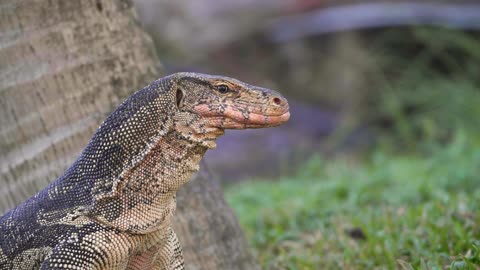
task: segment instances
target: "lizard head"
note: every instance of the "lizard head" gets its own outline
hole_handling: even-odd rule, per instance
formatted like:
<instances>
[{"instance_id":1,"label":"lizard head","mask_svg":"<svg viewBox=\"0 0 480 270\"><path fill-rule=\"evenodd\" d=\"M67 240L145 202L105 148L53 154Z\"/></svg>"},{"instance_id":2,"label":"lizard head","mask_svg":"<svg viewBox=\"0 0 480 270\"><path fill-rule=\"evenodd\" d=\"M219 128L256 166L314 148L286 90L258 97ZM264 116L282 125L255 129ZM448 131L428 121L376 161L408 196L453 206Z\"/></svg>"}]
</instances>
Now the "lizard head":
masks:
<instances>
[{"instance_id":1,"label":"lizard head","mask_svg":"<svg viewBox=\"0 0 480 270\"><path fill-rule=\"evenodd\" d=\"M209 75L194 73L177 73L172 75L176 81L176 99L177 105L180 111L186 111L198 115L206 120L206 124L212 128L225 129L237 129L270 127L280 125L288 121L290 115L288 102L283 96L272 90L247 84L235 79L222 76Z\"/></svg>"}]
</instances>

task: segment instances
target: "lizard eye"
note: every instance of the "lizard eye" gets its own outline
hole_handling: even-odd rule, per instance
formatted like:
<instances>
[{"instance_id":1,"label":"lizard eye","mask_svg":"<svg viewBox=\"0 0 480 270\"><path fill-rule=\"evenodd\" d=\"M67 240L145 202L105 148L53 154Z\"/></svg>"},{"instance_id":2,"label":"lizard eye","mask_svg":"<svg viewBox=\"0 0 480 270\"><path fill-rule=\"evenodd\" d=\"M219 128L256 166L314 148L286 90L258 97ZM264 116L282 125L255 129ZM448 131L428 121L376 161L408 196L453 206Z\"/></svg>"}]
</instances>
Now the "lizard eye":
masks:
<instances>
[{"instance_id":1,"label":"lizard eye","mask_svg":"<svg viewBox=\"0 0 480 270\"><path fill-rule=\"evenodd\" d=\"M228 93L230 90L228 86L223 84L219 85L217 85L216 88L219 93L224 94Z\"/></svg>"}]
</instances>

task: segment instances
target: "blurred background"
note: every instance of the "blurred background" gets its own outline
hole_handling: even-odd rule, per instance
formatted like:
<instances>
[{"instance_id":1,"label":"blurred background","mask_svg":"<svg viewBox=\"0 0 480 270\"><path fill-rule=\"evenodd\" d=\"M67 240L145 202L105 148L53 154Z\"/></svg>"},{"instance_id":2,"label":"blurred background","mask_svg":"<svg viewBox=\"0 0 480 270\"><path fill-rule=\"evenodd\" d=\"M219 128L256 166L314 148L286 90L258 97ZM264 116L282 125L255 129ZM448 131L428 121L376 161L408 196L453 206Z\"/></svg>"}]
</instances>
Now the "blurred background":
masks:
<instances>
[{"instance_id":1,"label":"blurred background","mask_svg":"<svg viewBox=\"0 0 480 270\"><path fill-rule=\"evenodd\" d=\"M227 200L236 212L264 269L480 269L480 216L479 212L480 138L480 3L476 1L352 1L304 0L190 0L134 0L141 22L155 40L158 54L168 72L191 71L226 75L254 84L278 90L290 100L292 118L287 125L272 129L229 132L218 141L218 149L208 152L204 166L224 184Z\"/></svg>"}]
</instances>

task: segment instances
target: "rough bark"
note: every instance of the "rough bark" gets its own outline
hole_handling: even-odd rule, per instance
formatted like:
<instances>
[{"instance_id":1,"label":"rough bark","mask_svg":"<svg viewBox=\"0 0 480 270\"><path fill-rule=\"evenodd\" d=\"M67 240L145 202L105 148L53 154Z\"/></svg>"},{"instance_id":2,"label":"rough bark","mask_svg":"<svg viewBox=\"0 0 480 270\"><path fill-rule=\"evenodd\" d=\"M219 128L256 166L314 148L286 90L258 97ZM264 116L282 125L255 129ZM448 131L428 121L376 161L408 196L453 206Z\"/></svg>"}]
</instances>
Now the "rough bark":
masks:
<instances>
[{"instance_id":1,"label":"rough bark","mask_svg":"<svg viewBox=\"0 0 480 270\"><path fill-rule=\"evenodd\" d=\"M64 172L75 159L106 115L135 90L140 88L163 74L151 40L138 25L131 2L119 0L77 0L73 1L53 0L0 0L0 214L34 194ZM186 205L179 208L177 221L178 235L188 245L185 254L188 269L252 269L257 268L245 245L245 241L232 213L223 200L221 191L208 181L194 181L191 186L195 195L191 196L189 190L183 190L178 202ZM217 234L217 224L224 224L224 234ZM245 268L241 265L253 265Z\"/></svg>"},{"instance_id":2,"label":"rough bark","mask_svg":"<svg viewBox=\"0 0 480 270\"><path fill-rule=\"evenodd\" d=\"M184 255L188 270L213 269L246 270L256 270L261 268L248 250L248 246L246 240L235 216L224 200L222 191L218 182L205 170L205 166L202 166L200 172L191 182L187 184L178 192L177 203L177 209L178 213L175 217L174 230L179 235L180 241L184 250Z\"/></svg>"},{"instance_id":3,"label":"rough bark","mask_svg":"<svg viewBox=\"0 0 480 270\"><path fill-rule=\"evenodd\" d=\"M0 1L0 176L1 182L0 199L1 213L17 204L33 194L60 175L74 160L105 116L135 89L158 76L160 70L150 41L132 19L132 7L128 2L114 1L41 1L37 0L9 1Z\"/></svg>"}]
</instances>

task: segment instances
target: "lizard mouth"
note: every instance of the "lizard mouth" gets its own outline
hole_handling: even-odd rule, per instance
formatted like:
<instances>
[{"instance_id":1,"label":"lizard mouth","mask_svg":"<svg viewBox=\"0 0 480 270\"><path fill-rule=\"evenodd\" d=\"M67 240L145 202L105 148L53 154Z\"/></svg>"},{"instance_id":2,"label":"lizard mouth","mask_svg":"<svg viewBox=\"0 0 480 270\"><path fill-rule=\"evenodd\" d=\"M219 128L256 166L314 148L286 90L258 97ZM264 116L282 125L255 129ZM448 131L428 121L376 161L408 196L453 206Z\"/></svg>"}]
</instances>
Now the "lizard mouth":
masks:
<instances>
[{"instance_id":1,"label":"lizard mouth","mask_svg":"<svg viewBox=\"0 0 480 270\"><path fill-rule=\"evenodd\" d=\"M238 108L230 107L220 113L218 112L211 112L207 106L203 105L195 107L197 112L208 120L209 126L224 129L236 129L257 128L274 127L283 124L288 121L290 117L290 113L288 105L284 107L281 111L269 112L261 113L263 112L247 112Z\"/></svg>"},{"instance_id":2,"label":"lizard mouth","mask_svg":"<svg viewBox=\"0 0 480 270\"><path fill-rule=\"evenodd\" d=\"M288 108L284 112L277 114L272 114L250 113L246 115L241 114L237 112L234 112L230 114L227 113L226 117L224 124L226 128L233 129L258 128L272 127L277 126L283 124L289 120L290 114Z\"/></svg>"}]
</instances>

